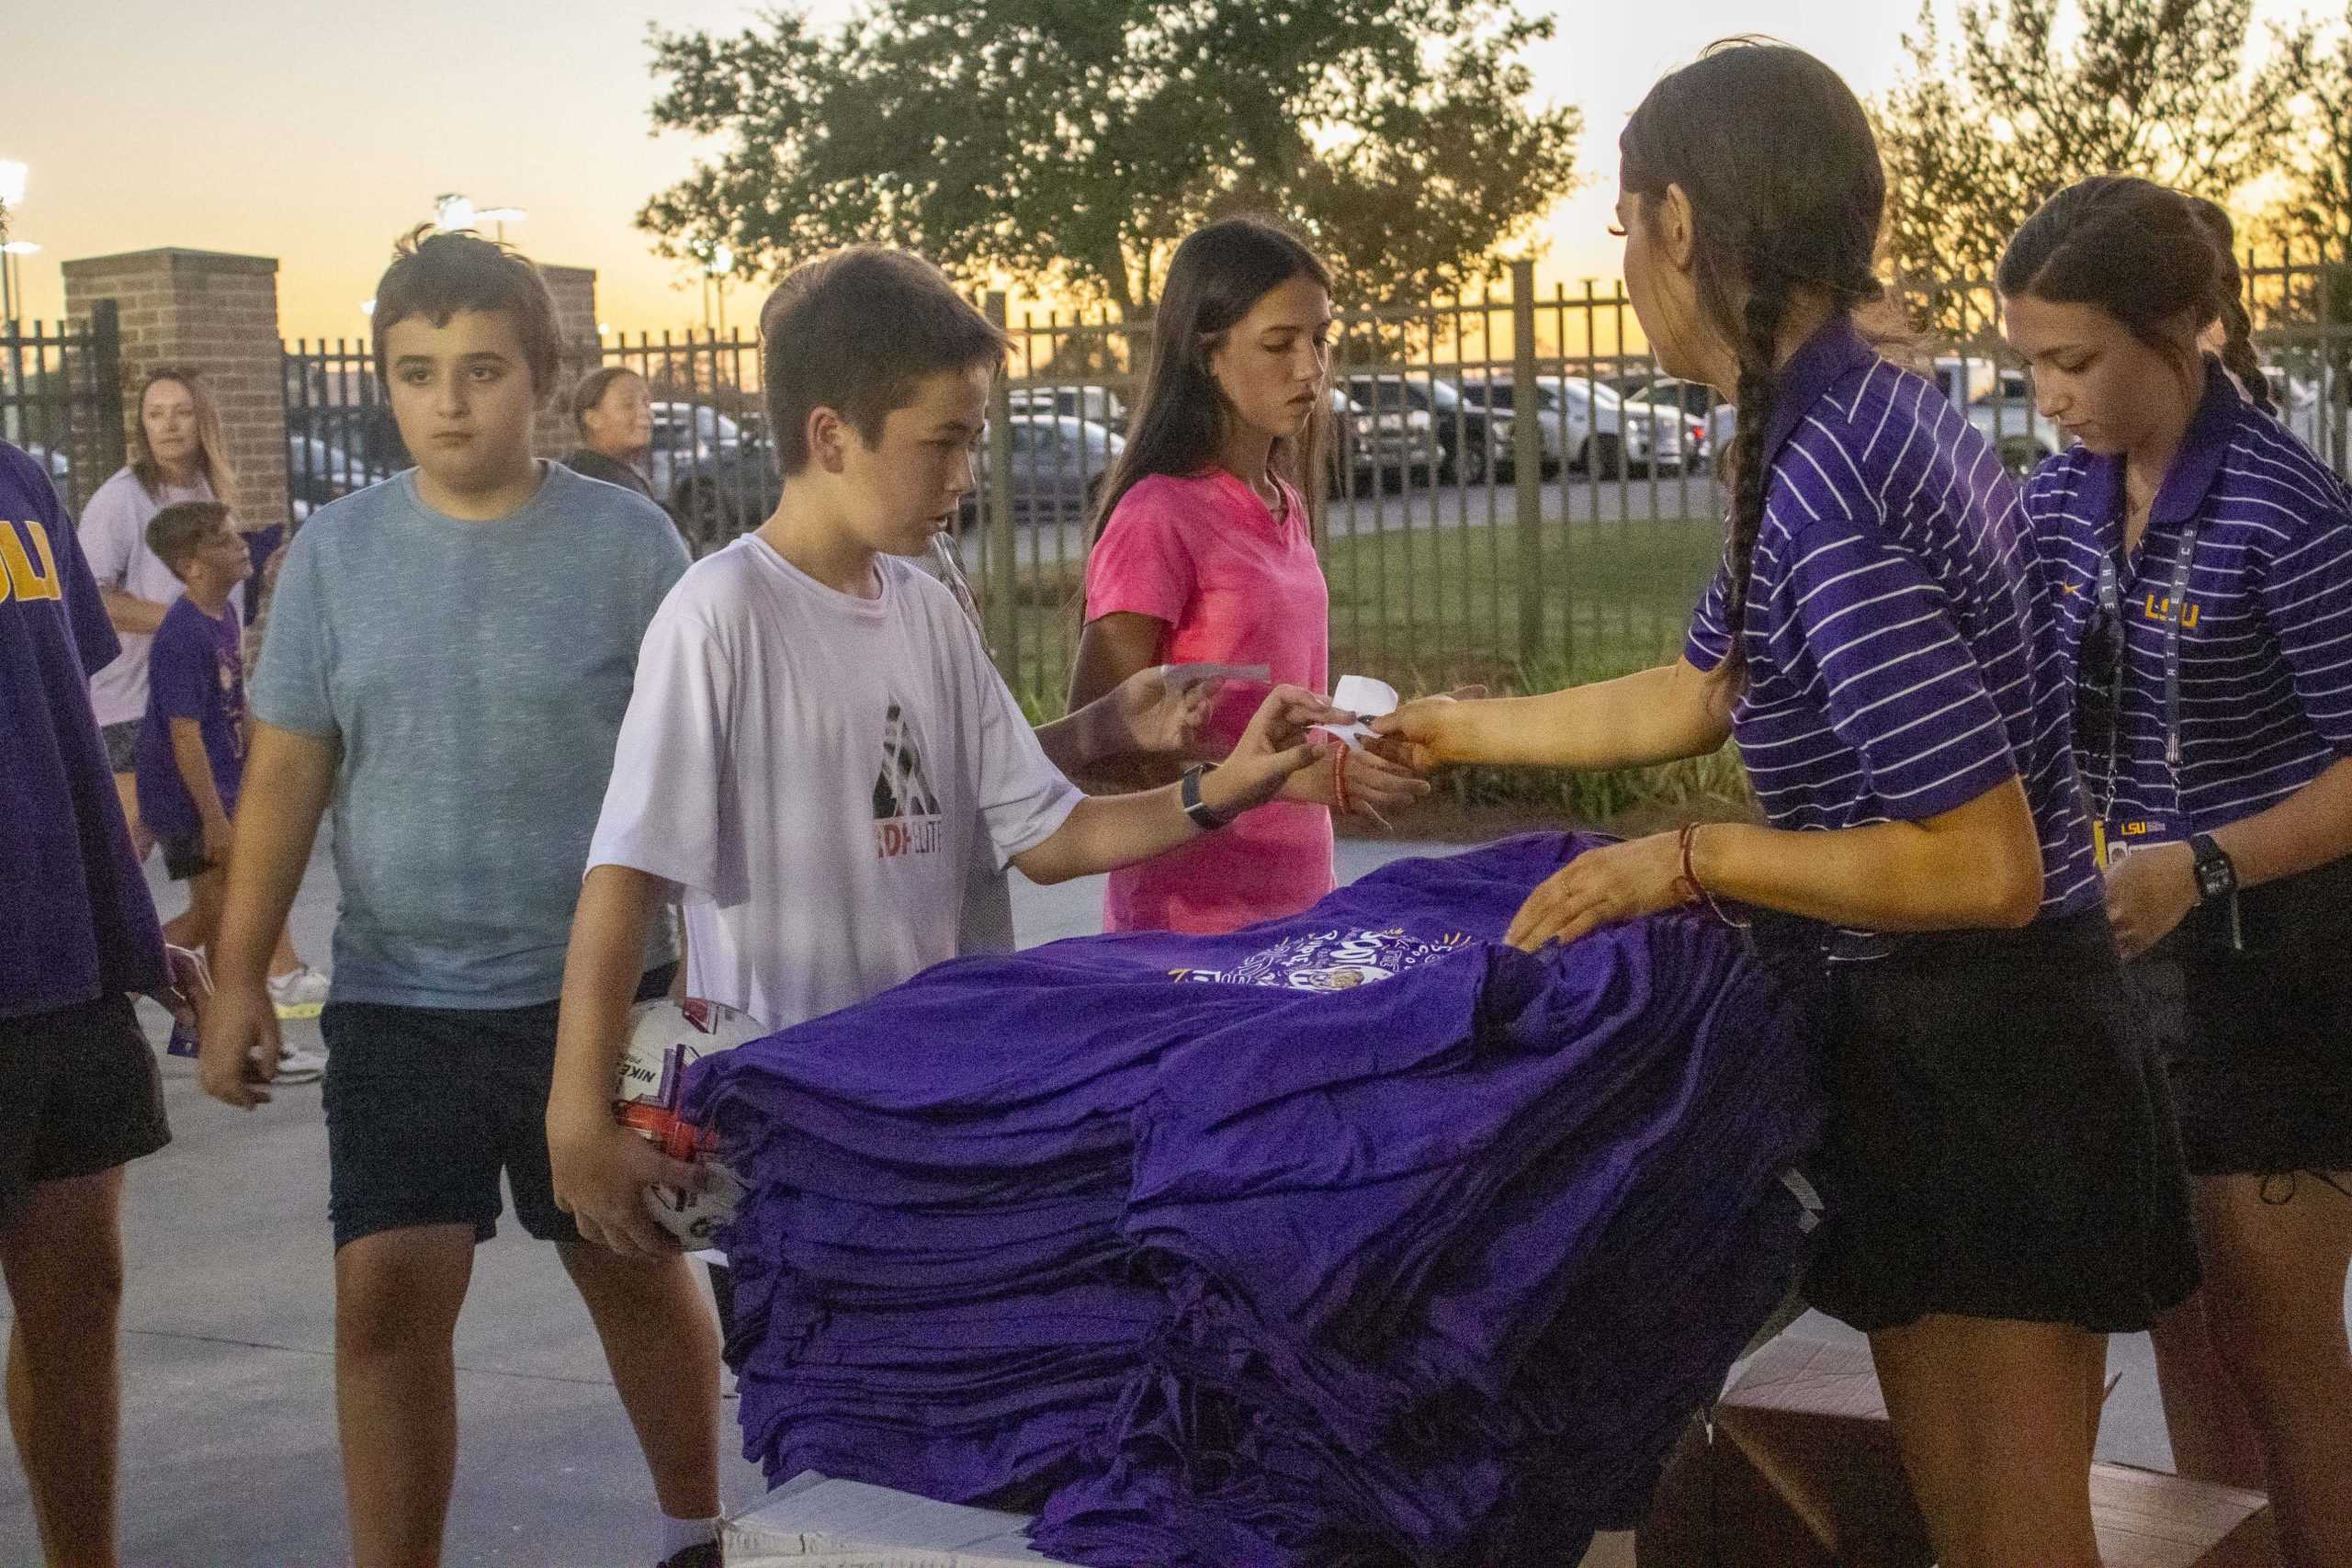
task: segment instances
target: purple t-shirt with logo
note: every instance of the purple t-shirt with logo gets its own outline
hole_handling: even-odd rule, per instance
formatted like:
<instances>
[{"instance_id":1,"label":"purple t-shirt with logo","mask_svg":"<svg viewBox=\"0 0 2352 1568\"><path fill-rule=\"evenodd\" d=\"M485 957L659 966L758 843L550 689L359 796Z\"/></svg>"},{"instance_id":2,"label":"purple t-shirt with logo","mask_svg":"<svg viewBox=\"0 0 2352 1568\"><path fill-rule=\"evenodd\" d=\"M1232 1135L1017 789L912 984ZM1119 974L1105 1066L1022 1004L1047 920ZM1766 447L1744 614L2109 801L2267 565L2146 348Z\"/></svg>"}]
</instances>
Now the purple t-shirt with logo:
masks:
<instances>
[{"instance_id":1,"label":"purple t-shirt with logo","mask_svg":"<svg viewBox=\"0 0 2352 1568\"><path fill-rule=\"evenodd\" d=\"M136 782L141 818L161 840L194 840L201 834L201 819L194 799L179 772L172 739L171 719L185 718L197 722L224 812L234 814L244 760L247 708L238 616L232 606L215 618L185 595L171 605L154 637L149 659L147 707L136 751Z\"/></svg>"},{"instance_id":2,"label":"purple t-shirt with logo","mask_svg":"<svg viewBox=\"0 0 2352 1568\"><path fill-rule=\"evenodd\" d=\"M28 1017L160 985L164 976L156 914L131 850L89 699L88 674L114 659L119 649L74 533L44 471L15 446L0 442L0 818L11 824L8 853L0 856L0 1017Z\"/></svg>"},{"instance_id":3,"label":"purple t-shirt with logo","mask_svg":"<svg viewBox=\"0 0 2352 1568\"><path fill-rule=\"evenodd\" d=\"M1926 380L1883 359L1843 317L1816 333L1785 367L1762 455L1770 470L1746 604L1747 688L1734 708L1733 731L1761 804L1775 828L1828 829L1932 817L1960 807L2013 777L2021 781L2037 827L2044 872L2043 918L2080 913L2099 902L2099 879L2070 753L2071 707L2042 575L2016 486L1988 442ZM1725 655L1726 575L1720 570L1695 613L1684 657L1710 670ZM1873 933L1849 930L1831 944L1833 956L1870 957L1884 945Z\"/></svg>"}]
</instances>

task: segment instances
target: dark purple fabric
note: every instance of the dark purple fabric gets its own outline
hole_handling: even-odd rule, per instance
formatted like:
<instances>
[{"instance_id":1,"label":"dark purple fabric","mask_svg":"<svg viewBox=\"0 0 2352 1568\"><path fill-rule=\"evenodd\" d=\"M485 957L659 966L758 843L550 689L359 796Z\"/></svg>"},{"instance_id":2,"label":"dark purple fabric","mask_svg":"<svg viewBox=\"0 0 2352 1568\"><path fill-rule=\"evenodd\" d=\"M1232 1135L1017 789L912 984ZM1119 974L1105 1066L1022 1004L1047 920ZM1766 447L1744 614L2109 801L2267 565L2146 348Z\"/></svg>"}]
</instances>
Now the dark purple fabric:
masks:
<instances>
[{"instance_id":1,"label":"dark purple fabric","mask_svg":"<svg viewBox=\"0 0 2352 1568\"><path fill-rule=\"evenodd\" d=\"M234 607L225 607L220 618L209 615L185 594L172 604L156 633L149 654L149 700L136 750L136 787L142 822L162 840L197 838L202 827L194 798L181 775L173 745L171 720L183 717L196 721L224 811L233 817L242 780L247 712L240 622Z\"/></svg>"},{"instance_id":2,"label":"dark purple fabric","mask_svg":"<svg viewBox=\"0 0 2352 1568\"><path fill-rule=\"evenodd\" d=\"M28 1016L161 985L164 976L162 944L153 906L135 860L89 700L88 677L120 651L76 536L43 469L13 446L0 442L0 820L7 823L7 851L0 855L0 1017Z\"/></svg>"},{"instance_id":3,"label":"dark purple fabric","mask_svg":"<svg viewBox=\"0 0 2352 1568\"><path fill-rule=\"evenodd\" d=\"M1498 942L1525 893L1593 840L1535 834L1455 857L1395 863L1296 917L1214 939L1156 932L1091 938L943 965L871 1001L712 1059L689 1077L687 1113L710 1122L752 1192L731 1233L745 1450L778 1480L808 1467L952 1499L1040 1506L1039 1550L1084 1564L1573 1562L1577 1536L1636 1517L1681 1422L1706 1399L1794 1274L1799 1209L1776 1179L1810 1146L1817 1119L1804 1004L1714 924L1680 914L1652 918L1532 958Z\"/></svg>"}]
</instances>

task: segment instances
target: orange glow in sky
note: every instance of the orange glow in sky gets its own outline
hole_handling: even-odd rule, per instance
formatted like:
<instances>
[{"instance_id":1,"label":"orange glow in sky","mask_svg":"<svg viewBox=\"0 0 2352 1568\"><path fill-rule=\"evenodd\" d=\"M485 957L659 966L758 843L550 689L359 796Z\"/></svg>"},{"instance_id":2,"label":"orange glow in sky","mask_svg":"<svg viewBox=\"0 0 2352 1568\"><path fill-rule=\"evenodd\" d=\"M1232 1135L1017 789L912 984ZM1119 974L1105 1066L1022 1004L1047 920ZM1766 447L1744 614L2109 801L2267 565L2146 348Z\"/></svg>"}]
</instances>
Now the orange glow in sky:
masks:
<instances>
[{"instance_id":1,"label":"orange glow in sky","mask_svg":"<svg viewBox=\"0 0 2352 1568\"><path fill-rule=\"evenodd\" d=\"M437 193L462 190L479 206L516 205L529 211L506 235L537 259L598 269L600 315L616 330L681 329L703 321L701 290L676 265L654 257L630 219L645 197L685 174L696 151L690 138L650 133L647 26L741 29L762 7L731 0L577 0L565 6L500 0L414 0L368 12L296 0L253 0L206 8L153 0L45 8L36 28L10 27L11 111L0 123L0 157L30 164L28 197L12 218L12 237L43 245L23 266L31 318L59 313L62 260L170 245L278 257L281 324L288 339L365 335L362 311L396 234L431 216ZM1617 243L1607 237L1617 129L1657 75L1727 32L1767 31L1820 54L1867 96L1894 83L1912 0L1683 0L1660 7L1553 0L1560 33L1535 59L1539 94L1585 108L1584 186L1565 196L1541 231L1544 283L1615 276ZM728 304L729 323L752 324L758 289L739 285ZM848 0L811 0L820 19L845 17ZM2264 14L2292 15L2301 6L2274 2Z\"/></svg>"}]
</instances>

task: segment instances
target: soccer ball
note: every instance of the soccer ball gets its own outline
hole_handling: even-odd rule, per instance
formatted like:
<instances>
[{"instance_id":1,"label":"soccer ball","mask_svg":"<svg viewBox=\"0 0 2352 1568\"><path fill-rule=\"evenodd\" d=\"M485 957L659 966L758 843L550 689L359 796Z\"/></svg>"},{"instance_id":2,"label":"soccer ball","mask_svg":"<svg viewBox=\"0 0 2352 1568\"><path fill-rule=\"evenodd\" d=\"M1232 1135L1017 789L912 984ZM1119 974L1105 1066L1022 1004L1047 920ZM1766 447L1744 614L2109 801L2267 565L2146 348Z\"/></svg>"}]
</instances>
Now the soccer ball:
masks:
<instances>
[{"instance_id":1,"label":"soccer ball","mask_svg":"<svg viewBox=\"0 0 2352 1568\"><path fill-rule=\"evenodd\" d=\"M744 1192L741 1179L715 1157L709 1133L683 1120L677 1112L684 1067L695 1061L763 1037L770 1032L745 1013L720 1004L692 998L682 1001L662 999L640 1004L633 1010L629 1035L615 1093L617 1119L656 1144L669 1156L704 1166L709 1179L707 1190L698 1193L671 1188L648 1192L648 1204L659 1223L690 1248L708 1247L715 1232L732 1221Z\"/></svg>"}]
</instances>

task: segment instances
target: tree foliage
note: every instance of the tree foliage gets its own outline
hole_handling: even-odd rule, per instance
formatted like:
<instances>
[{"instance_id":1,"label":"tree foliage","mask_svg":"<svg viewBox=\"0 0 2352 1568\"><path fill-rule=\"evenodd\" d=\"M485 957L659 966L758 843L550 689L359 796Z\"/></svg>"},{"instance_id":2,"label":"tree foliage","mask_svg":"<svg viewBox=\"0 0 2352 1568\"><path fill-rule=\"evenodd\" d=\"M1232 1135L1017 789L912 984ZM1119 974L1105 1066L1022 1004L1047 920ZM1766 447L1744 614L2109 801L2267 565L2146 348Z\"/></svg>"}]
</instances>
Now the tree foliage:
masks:
<instances>
[{"instance_id":1,"label":"tree foliage","mask_svg":"<svg viewBox=\"0 0 2352 1568\"><path fill-rule=\"evenodd\" d=\"M1874 107L1891 183L1886 258L1926 313L1921 325L1953 333L1980 326L1965 291L1935 288L1940 280L1987 276L2010 235L2048 195L2078 178L2099 173L2132 173L2224 202L2277 164L2311 71L2314 35L2309 27L2274 32L2261 59L2248 63L2252 0L1964 0L1958 9L1958 43L1946 48L1928 4L1905 41L1909 62L1897 86ZM2079 11L2078 27L2065 27L2068 11Z\"/></svg>"},{"instance_id":2,"label":"tree foliage","mask_svg":"<svg viewBox=\"0 0 2352 1568\"><path fill-rule=\"evenodd\" d=\"M1361 299L1396 299L1457 290L1571 186L1578 111L1533 106L1524 51L1551 33L1551 21L1521 15L1515 0L881 0L830 32L787 9L737 35L653 31L654 73L667 84L652 107L655 126L719 140L720 149L637 215L662 254L698 258L724 242L744 272L772 274L840 243L874 240L914 248L970 279L995 273L1133 310L1148 306L1172 245L1205 219L1238 209L1272 211L1302 226Z\"/></svg>"}]
</instances>

